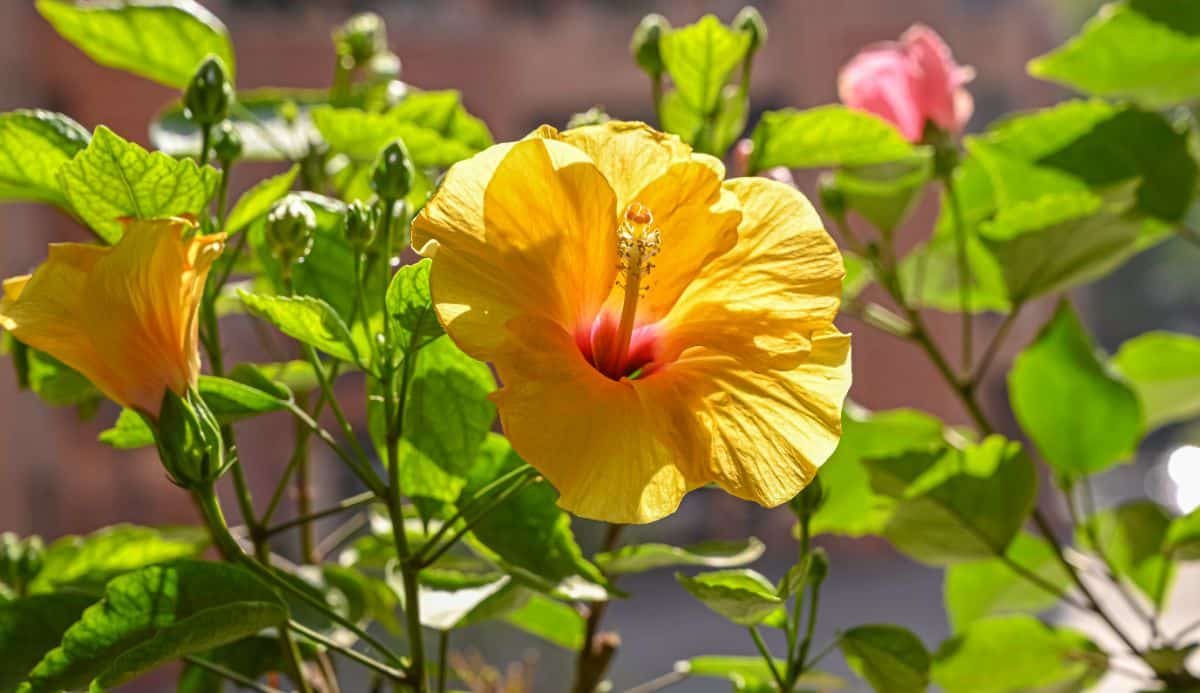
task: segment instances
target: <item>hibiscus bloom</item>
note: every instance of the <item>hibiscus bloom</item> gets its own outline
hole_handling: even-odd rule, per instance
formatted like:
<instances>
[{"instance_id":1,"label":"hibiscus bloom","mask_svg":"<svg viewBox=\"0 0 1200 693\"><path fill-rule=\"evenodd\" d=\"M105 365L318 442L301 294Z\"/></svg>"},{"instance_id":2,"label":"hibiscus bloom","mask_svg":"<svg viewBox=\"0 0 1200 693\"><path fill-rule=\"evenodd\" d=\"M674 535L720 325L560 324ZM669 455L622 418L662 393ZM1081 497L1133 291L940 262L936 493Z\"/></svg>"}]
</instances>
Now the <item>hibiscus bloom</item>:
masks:
<instances>
[{"instance_id":1,"label":"hibiscus bloom","mask_svg":"<svg viewBox=\"0 0 1200 693\"><path fill-rule=\"evenodd\" d=\"M167 388L182 396L197 380L200 368L197 311L211 262L222 252L224 234L197 236L195 220L180 218L126 221L124 237L113 247L73 243L51 244L47 261L32 274L4 280L0 304L0 326L26 345L47 353L83 374L105 395L120 404L155 417Z\"/></svg>"},{"instance_id":2,"label":"hibiscus bloom","mask_svg":"<svg viewBox=\"0 0 1200 693\"><path fill-rule=\"evenodd\" d=\"M972 68L957 65L949 48L936 32L924 25L918 24L908 29L897 42L882 42L866 47L841 69L838 82L839 99L847 106L872 113L893 124L907 140L914 142L922 141L927 121L953 134L961 132L973 112L973 101L969 92L962 87L975 76Z\"/></svg>"},{"instance_id":3,"label":"hibiscus bloom","mask_svg":"<svg viewBox=\"0 0 1200 693\"><path fill-rule=\"evenodd\" d=\"M809 202L793 187L758 177L724 181L721 162L643 124L616 121L560 132L545 125L523 141L497 145L453 167L413 225L414 246L432 259L431 286L435 308L448 334L467 354L494 364L503 387L492 395L513 448L559 490L561 507L584 517L622 523L647 523L672 513L689 490L714 482L736 496L772 506L788 501L806 485L839 443L841 408L850 383L849 338L834 327L844 272L841 256Z\"/></svg>"}]
</instances>

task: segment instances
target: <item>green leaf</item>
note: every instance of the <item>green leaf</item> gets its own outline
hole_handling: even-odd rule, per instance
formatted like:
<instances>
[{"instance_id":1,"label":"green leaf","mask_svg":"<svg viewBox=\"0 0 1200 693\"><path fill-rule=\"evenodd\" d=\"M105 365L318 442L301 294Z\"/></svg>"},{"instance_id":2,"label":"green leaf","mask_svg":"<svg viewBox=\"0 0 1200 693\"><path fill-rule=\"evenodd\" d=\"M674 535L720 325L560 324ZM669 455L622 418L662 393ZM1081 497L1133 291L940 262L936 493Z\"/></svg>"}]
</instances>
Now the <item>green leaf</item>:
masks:
<instances>
[{"instance_id":1,"label":"green leaf","mask_svg":"<svg viewBox=\"0 0 1200 693\"><path fill-rule=\"evenodd\" d=\"M1101 511L1087 519L1084 525L1077 528L1077 539L1081 546L1103 553L1118 574L1130 580L1155 604L1161 606L1169 593L1171 580L1174 574L1174 564L1166 553L1167 536L1173 520L1162 507L1148 500L1128 502L1118 507Z\"/></svg>"},{"instance_id":2,"label":"green leaf","mask_svg":"<svg viewBox=\"0 0 1200 693\"><path fill-rule=\"evenodd\" d=\"M717 111L722 92L733 71L744 58L750 43L750 34L728 28L712 15L706 15L693 24L670 31L662 37L660 48L664 65L682 98L693 112L711 115Z\"/></svg>"},{"instance_id":3,"label":"green leaf","mask_svg":"<svg viewBox=\"0 0 1200 693\"><path fill-rule=\"evenodd\" d=\"M740 625L754 625L779 608L783 601L776 593L775 587L765 577L754 571L746 569L738 569L704 573L691 577L678 572L675 577L686 590L716 613Z\"/></svg>"},{"instance_id":4,"label":"green leaf","mask_svg":"<svg viewBox=\"0 0 1200 693\"><path fill-rule=\"evenodd\" d=\"M396 594L384 580L369 576L353 567L329 564L325 564L320 567L324 583L342 594L346 602L346 616L355 622L363 623L372 620L377 621L393 634L403 633L403 627L396 615L399 602Z\"/></svg>"},{"instance_id":5,"label":"green leaf","mask_svg":"<svg viewBox=\"0 0 1200 693\"><path fill-rule=\"evenodd\" d=\"M944 592L945 606L953 631L960 632L985 617L1017 612L1040 612L1058 604L1059 598L1042 587L1034 584L1026 576L1018 574L1004 559L996 558L988 560L951 566L945 571ZM1044 583L1066 593L1072 585L1070 577L1062 567L1053 549L1045 540L1026 533L1019 533L1005 552L1008 560L1042 579Z\"/></svg>"},{"instance_id":6,"label":"green leaf","mask_svg":"<svg viewBox=\"0 0 1200 693\"><path fill-rule=\"evenodd\" d=\"M90 409L104 397L86 377L45 353L34 349L25 349L25 386L32 391L43 401L52 406L76 406L82 410Z\"/></svg>"},{"instance_id":7,"label":"green leaf","mask_svg":"<svg viewBox=\"0 0 1200 693\"><path fill-rule=\"evenodd\" d=\"M415 164L419 167L447 167L480 151L491 144L491 137L482 123L465 112L462 108L456 92L423 92L410 95L386 113L375 113L356 108L336 108L329 106L318 106L311 111L313 123L333 151L344 154L360 163L371 163L386 145L398 138L403 140ZM453 97L447 102L446 95Z\"/></svg>"},{"instance_id":8,"label":"green leaf","mask_svg":"<svg viewBox=\"0 0 1200 693\"><path fill-rule=\"evenodd\" d=\"M1018 615L987 619L976 622L967 631L944 642L934 656L932 673L934 682L948 693L1008 693L1012 691L1037 689L1044 690L1056 686L1065 686L1059 690L1084 690L1107 670L1107 659L1103 652L1081 634L1067 629L1053 629L1028 616Z\"/></svg>"},{"instance_id":9,"label":"green leaf","mask_svg":"<svg viewBox=\"0 0 1200 693\"><path fill-rule=\"evenodd\" d=\"M866 166L859 166L840 169L833 176L838 189L844 194L847 206L859 214L880 230L889 233L906 220L910 215L923 193L932 173L932 157L928 151L923 151L921 155L910 159Z\"/></svg>"},{"instance_id":10,"label":"green leaf","mask_svg":"<svg viewBox=\"0 0 1200 693\"><path fill-rule=\"evenodd\" d=\"M326 103L328 89L283 89L274 87L238 91L228 119L243 141L242 159L250 161L297 161L303 159L318 134L312 124L308 113L313 107ZM182 105L176 102L160 112L150 126L150 140L156 148L174 157L195 157L199 155L201 144L201 134L198 127L184 115Z\"/></svg>"},{"instance_id":11,"label":"green leaf","mask_svg":"<svg viewBox=\"0 0 1200 693\"><path fill-rule=\"evenodd\" d=\"M1108 364L1131 386L1138 396L1148 431L1169 423L1188 420L1200 415L1200 339L1189 335L1159 331L1144 334L1124 342Z\"/></svg>"},{"instance_id":12,"label":"green leaf","mask_svg":"<svg viewBox=\"0 0 1200 693\"><path fill-rule=\"evenodd\" d=\"M910 160L919 155L917 148L904 139L894 127L876 116L837 105L828 105L802 111L787 109L764 113L752 136L754 146L750 166L751 171L760 171L779 166L794 168L811 168L841 166L859 166Z\"/></svg>"},{"instance_id":13,"label":"green leaf","mask_svg":"<svg viewBox=\"0 0 1200 693\"><path fill-rule=\"evenodd\" d=\"M148 152L136 144L126 141L104 126L99 126L87 147L58 169L58 177L64 196L80 218L108 243L115 243L123 233L121 217L148 219L184 214L198 214L212 197L219 179L218 171L208 166L198 167L193 160L177 160L160 152Z\"/></svg>"},{"instance_id":14,"label":"green leaf","mask_svg":"<svg viewBox=\"0 0 1200 693\"><path fill-rule=\"evenodd\" d=\"M86 610L80 620L65 633L61 646L47 654L32 672L22 692L37 693L92 686L96 691L115 687L161 664L253 635L264 628L282 625L289 617L283 603L270 588L243 569L227 564L184 560L153 566L114 579L106 585L104 601Z\"/></svg>"},{"instance_id":15,"label":"green leaf","mask_svg":"<svg viewBox=\"0 0 1200 693\"><path fill-rule=\"evenodd\" d=\"M1142 417L1137 397L1131 388L1113 376L1096 354L1096 348L1069 303L1063 300L1054 316L1031 345L1017 357L1009 376L1010 401L1018 421L1056 472L1069 478L1095 473L1132 456L1142 435Z\"/></svg>"},{"instance_id":16,"label":"green leaf","mask_svg":"<svg viewBox=\"0 0 1200 693\"><path fill-rule=\"evenodd\" d=\"M62 114L39 110L17 110L0 114L0 200L50 202L70 211L56 175L58 168L87 146L91 134L74 120Z\"/></svg>"},{"instance_id":17,"label":"green leaf","mask_svg":"<svg viewBox=\"0 0 1200 693\"><path fill-rule=\"evenodd\" d=\"M892 625L867 625L848 629L839 640L839 645L851 669L867 680L877 693L907 693L927 690L929 683L930 655L919 638L906 629Z\"/></svg>"},{"instance_id":18,"label":"green leaf","mask_svg":"<svg viewBox=\"0 0 1200 693\"><path fill-rule=\"evenodd\" d=\"M61 593L26 597L0 603L0 661L0 691L12 692L23 681L46 653L58 646L64 633L96 599L90 596L71 593Z\"/></svg>"},{"instance_id":19,"label":"green leaf","mask_svg":"<svg viewBox=\"0 0 1200 693\"><path fill-rule=\"evenodd\" d=\"M274 296L241 292L242 301L252 313L275 326L283 333L303 343L311 346L337 359L368 368L346 324L332 307L321 299L309 296Z\"/></svg>"},{"instance_id":20,"label":"green leaf","mask_svg":"<svg viewBox=\"0 0 1200 693\"><path fill-rule=\"evenodd\" d=\"M414 264L401 267L393 277L387 292L386 305L388 316L393 322L393 337L405 354L414 353L444 333L434 310L430 291L429 274L432 261L426 258Z\"/></svg>"},{"instance_id":21,"label":"green leaf","mask_svg":"<svg viewBox=\"0 0 1200 693\"><path fill-rule=\"evenodd\" d=\"M155 445L154 433L140 414L130 409L122 409L116 421L112 427L101 432L98 437L99 441L116 449L123 450L135 449Z\"/></svg>"},{"instance_id":22,"label":"green leaf","mask_svg":"<svg viewBox=\"0 0 1200 693\"><path fill-rule=\"evenodd\" d=\"M500 561L503 566L534 586L544 589L557 586L565 581L580 578L593 583L602 583L603 579L596 567L585 559L571 529L571 517L556 506L558 495L546 482L538 482L512 495L482 518L472 530L472 544ZM467 471L466 483L457 501L461 507L492 481L525 465L504 437L489 433L479 448L477 458Z\"/></svg>"},{"instance_id":23,"label":"green leaf","mask_svg":"<svg viewBox=\"0 0 1200 693\"><path fill-rule=\"evenodd\" d=\"M863 258L848 251L843 251L843 259L845 271L845 276L843 280L843 288L842 299L844 303L848 303L856 299L861 292L874 280L871 268Z\"/></svg>"},{"instance_id":24,"label":"green leaf","mask_svg":"<svg viewBox=\"0 0 1200 693\"><path fill-rule=\"evenodd\" d=\"M1036 474L1033 464L1016 443L992 435L981 443L964 449L946 448L910 452L894 457L866 462L875 492L895 499L892 513L882 533L898 549L919 561L934 565L943 565L994 557L1004 552L1031 512L1036 498Z\"/></svg>"},{"instance_id":25,"label":"green leaf","mask_svg":"<svg viewBox=\"0 0 1200 693\"><path fill-rule=\"evenodd\" d=\"M170 87L181 89L186 87L199 65L211 54L221 59L233 80L235 65L233 48L226 28L216 16L193 0L118 0L114 2L75 3L64 0L37 0L37 9L59 34L79 48L97 63L136 74Z\"/></svg>"},{"instance_id":26,"label":"green leaf","mask_svg":"<svg viewBox=\"0 0 1200 693\"><path fill-rule=\"evenodd\" d=\"M826 492L824 502L812 518L811 531L815 534L830 533L855 537L882 532L892 508L886 499L876 498L864 460L891 457L915 449L925 449L943 442L943 425L935 417L913 410L901 409L873 413L856 406L847 406L843 412L841 441L835 452L820 469L820 479Z\"/></svg>"},{"instance_id":27,"label":"green leaf","mask_svg":"<svg viewBox=\"0 0 1200 693\"><path fill-rule=\"evenodd\" d=\"M421 584L419 594L421 622L424 627L441 631L449 631L482 619L484 614L492 613L489 602L509 598L516 585L511 584L511 577L504 575L482 585L468 584L455 589L441 589ZM397 586L393 587L399 594L403 594L403 588L398 575L395 576Z\"/></svg>"},{"instance_id":28,"label":"green leaf","mask_svg":"<svg viewBox=\"0 0 1200 693\"><path fill-rule=\"evenodd\" d=\"M291 188L300 168L298 164L292 166L289 170L279 175L261 180L243 195L228 214L222 230L231 235L239 231L263 215L267 214L273 204L284 196Z\"/></svg>"},{"instance_id":29,"label":"green leaf","mask_svg":"<svg viewBox=\"0 0 1200 693\"><path fill-rule=\"evenodd\" d=\"M764 543L752 537L741 541L708 541L686 547L678 547L659 543L627 545L613 552L597 554L594 558L598 566L606 573L612 575L638 573L665 567L690 566L701 566L713 568L724 568L739 567L756 561L765 551Z\"/></svg>"},{"instance_id":30,"label":"green leaf","mask_svg":"<svg viewBox=\"0 0 1200 693\"><path fill-rule=\"evenodd\" d=\"M275 636L257 635L224 645L199 656L204 660L238 673L253 681L271 673L290 671L290 664L284 655L280 641ZM226 689L225 679L192 663L185 663L180 675L177 693L223 693ZM315 647L303 639L296 642L303 659L312 659L316 653Z\"/></svg>"},{"instance_id":31,"label":"green leaf","mask_svg":"<svg viewBox=\"0 0 1200 693\"><path fill-rule=\"evenodd\" d=\"M99 530L86 536L67 535L57 540L47 548L43 558L43 568L28 588L33 593L46 593L68 588L99 593L104 584L114 577L158 563L178 559L199 557L208 545L208 534L201 529L176 527L156 528L119 524Z\"/></svg>"},{"instance_id":32,"label":"green leaf","mask_svg":"<svg viewBox=\"0 0 1200 693\"><path fill-rule=\"evenodd\" d=\"M958 261L958 245L952 231L944 234L940 228L931 239L906 255L900 263L899 272L906 294L914 304L947 312L960 312L962 305L962 284ZM1011 308L1004 271L994 254L977 235L969 232L966 242L967 257L968 309L971 313L993 312L1008 313Z\"/></svg>"},{"instance_id":33,"label":"green leaf","mask_svg":"<svg viewBox=\"0 0 1200 693\"><path fill-rule=\"evenodd\" d=\"M417 90L410 87L403 98L387 112L389 116L404 122L409 122L436 133L445 139L460 143L477 152L491 146L494 142L486 123L468 112L462 104L461 94L454 90L426 91Z\"/></svg>"},{"instance_id":34,"label":"green leaf","mask_svg":"<svg viewBox=\"0 0 1200 693\"><path fill-rule=\"evenodd\" d=\"M518 629L556 645L570 652L577 652L582 646L585 635L585 620L578 610L550 597L534 592L530 592L524 604L504 614L501 618L507 623Z\"/></svg>"},{"instance_id":35,"label":"green leaf","mask_svg":"<svg viewBox=\"0 0 1200 693\"><path fill-rule=\"evenodd\" d=\"M766 661L760 657L713 655L701 655L677 662L675 666L675 671L698 677L719 678L735 682L770 682L774 680ZM848 686L847 682L838 676L815 670L810 670L797 679L798 690L828 693L844 689ZM776 659L773 664L781 671L787 666L785 661Z\"/></svg>"},{"instance_id":36,"label":"green leaf","mask_svg":"<svg viewBox=\"0 0 1200 693\"><path fill-rule=\"evenodd\" d=\"M1200 509L1196 509L1184 516L1176 518L1170 524L1164 543L1164 548L1171 558L1179 560L1200 560Z\"/></svg>"},{"instance_id":37,"label":"green leaf","mask_svg":"<svg viewBox=\"0 0 1200 693\"><path fill-rule=\"evenodd\" d=\"M1030 62L1029 71L1033 76L1065 84L1081 91L1102 96L1131 98L1155 109L1193 101L1200 93L1200 39L1194 29L1200 18L1200 12L1191 3L1168 0L1142 0L1138 1L1113 3L1087 23L1080 34L1059 48Z\"/></svg>"}]
</instances>

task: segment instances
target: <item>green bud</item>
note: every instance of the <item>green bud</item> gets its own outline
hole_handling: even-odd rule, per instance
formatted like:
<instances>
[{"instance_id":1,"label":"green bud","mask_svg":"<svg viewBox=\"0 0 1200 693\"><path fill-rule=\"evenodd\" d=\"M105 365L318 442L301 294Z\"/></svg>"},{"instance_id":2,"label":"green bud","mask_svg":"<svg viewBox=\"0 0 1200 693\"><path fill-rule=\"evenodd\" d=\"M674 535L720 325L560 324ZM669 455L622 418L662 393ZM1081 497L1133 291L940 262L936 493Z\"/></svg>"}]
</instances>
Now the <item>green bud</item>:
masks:
<instances>
[{"instance_id":1,"label":"green bud","mask_svg":"<svg viewBox=\"0 0 1200 693\"><path fill-rule=\"evenodd\" d=\"M345 221L345 235L351 246L363 253L373 244L377 230L377 218L374 206L361 200L355 200L348 205Z\"/></svg>"},{"instance_id":2,"label":"green bud","mask_svg":"<svg viewBox=\"0 0 1200 693\"><path fill-rule=\"evenodd\" d=\"M810 561L807 579L808 584L815 585L820 585L828 575L829 563L827 556L823 548L818 547L813 550L809 556Z\"/></svg>"},{"instance_id":3,"label":"green bud","mask_svg":"<svg viewBox=\"0 0 1200 693\"><path fill-rule=\"evenodd\" d=\"M823 487L819 476L816 476L802 491L789 501L789 505L793 512L800 518L811 518L819 509L824 501Z\"/></svg>"},{"instance_id":4,"label":"green bud","mask_svg":"<svg viewBox=\"0 0 1200 693\"><path fill-rule=\"evenodd\" d=\"M28 584L42 571L44 556L44 544L41 537L35 535L27 538L24 544L24 551L18 566L18 572L23 583Z\"/></svg>"},{"instance_id":5,"label":"green bud","mask_svg":"<svg viewBox=\"0 0 1200 693\"><path fill-rule=\"evenodd\" d=\"M168 388L164 393L155 430L157 447L162 462L172 482L186 489L195 489L218 480L228 466L224 454L224 447L218 423L201 398L190 391L183 398Z\"/></svg>"},{"instance_id":6,"label":"green bud","mask_svg":"<svg viewBox=\"0 0 1200 693\"><path fill-rule=\"evenodd\" d=\"M290 194L274 204L267 217L265 236L273 254L284 265L286 271L290 271L291 266L304 260L312 250L317 221L314 212L298 195Z\"/></svg>"},{"instance_id":7,"label":"green bud","mask_svg":"<svg viewBox=\"0 0 1200 693\"><path fill-rule=\"evenodd\" d=\"M818 195L823 210L828 214L839 219L845 215L847 205L844 191L838 185L834 176L827 172L818 179Z\"/></svg>"},{"instance_id":8,"label":"green bud","mask_svg":"<svg viewBox=\"0 0 1200 693\"><path fill-rule=\"evenodd\" d=\"M239 133L230 121L225 120L218 127L214 138L213 149L218 161L226 168L234 161L241 156L243 149L243 141Z\"/></svg>"},{"instance_id":9,"label":"green bud","mask_svg":"<svg viewBox=\"0 0 1200 693\"><path fill-rule=\"evenodd\" d=\"M234 90L226 76L226 71L218 57L209 56L196 71L186 89L183 100L186 118L201 126L209 126L217 124L226 118L229 106L234 99Z\"/></svg>"},{"instance_id":10,"label":"green bud","mask_svg":"<svg viewBox=\"0 0 1200 693\"><path fill-rule=\"evenodd\" d=\"M371 58L367 64L366 68L368 81L374 84L385 83L399 78L402 70L402 64L399 57L388 50Z\"/></svg>"},{"instance_id":11,"label":"green bud","mask_svg":"<svg viewBox=\"0 0 1200 693\"><path fill-rule=\"evenodd\" d=\"M630 51L636 63L652 78L656 79L661 76L664 70L660 49L661 41L664 35L672 29L666 18L659 14L653 13L645 16L634 30L630 45Z\"/></svg>"},{"instance_id":12,"label":"green bud","mask_svg":"<svg viewBox=\"0 0 1200 693\"><path fill-rule=\"evenodd\" d=\"M602 124L611 120L609 114L600 106L594 106L586 111L572 115L567 124L567 129L572 129L585 126Z\"/></svg>"},{"instance_id":13,"label":"green bud","mask_svg":"<svg viewBox=\"0 0 1200 693\"><path fill-rule=\"evenodd\" d=\"M387 50L386 26L382 18L371 11L355 15L334 31L333 38L338 54L349 56L353 62L352 67L363 65L376 55Z\"/></svg>"},{"instance_id":14,"label":"green bud","mask_svg":"<svg viewBox=\"0 0 1200 693\"><path fill-rule=\"evenodd\" d=\"M757 9L752 6L745 6L734 18L732 25L735 30L745 32L750 35L749 53L753 54L767 42L767 27L763 18Z\"/></svg>"},{"instance_id":15,"label":"green bud","mask_svg":"<svg viewBox=\"0 0 1200 693\"><path fill-rule=\"evenodd\" d=\"M0 581L16 590L19 586L19 566L23 549L19 536L12 532L5 532L0 535Z\"/></svg>"},{"instance_id":16,"label":"green bud","mask_svg":"<svg viewBox=\"0 0 1200 693\"><path fill-rule=\"evenodd\" d=\"M406 148L402 140L398 139L385 147L375 165L370 184L381 200L398 200L404 198L410 190L415 174L414 168Z\"/></svg>"}]
</instances>

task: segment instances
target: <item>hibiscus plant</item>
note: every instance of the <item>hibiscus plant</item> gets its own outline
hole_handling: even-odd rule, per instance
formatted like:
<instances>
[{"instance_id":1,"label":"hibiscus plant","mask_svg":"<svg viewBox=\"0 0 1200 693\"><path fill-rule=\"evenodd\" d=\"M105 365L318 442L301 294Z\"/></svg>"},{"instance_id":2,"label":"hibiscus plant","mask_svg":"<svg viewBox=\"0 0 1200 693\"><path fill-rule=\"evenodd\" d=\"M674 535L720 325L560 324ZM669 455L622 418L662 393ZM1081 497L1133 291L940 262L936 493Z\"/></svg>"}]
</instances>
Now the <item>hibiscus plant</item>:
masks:
<instances>
[{"instance_id":1,"label":"hibiscus plant","mask_svg":"<svg viewBox=\"0 0 1200 693\"><path fill-rule=\"evenodd\" d=\"M147 452L197 511L197 527L112 526L81 537L0 536L0 691L106 690L178 662L178 691L535 690L530 671L507 676L454 648L454 633L487 620L526 632L572 662L571 673L536 690L606 691L623 640L603 620L610 600L649 598L624 591L621 576L676 567L678 588L745 632L745 642L663 666L663 675L627 690L648 693L715 677L742 691L835 691L857 684L826 672L833 651L874 691L1076 691L1107 680L1127 689L1198 690L1187 659L1200 640L1200 625L1167 627L1175 572L1200 556L1200 510L1181 515L1145 497L1098 509L1092 478L1134 457L1147 434L1200 414L1200 338L1158 331L1128 340L1113 356L1100 352L1066 294L1172 237L1200 245L1195 223L1200 5L1178 1L1122 0L1109 6L1065 45L1029 63L1030 74L1087 94L1041 110L1009 115L967 136L973 74L929 26L865 48L836 75L840 104L750 114L751 77L768 28L756 9L678 27L650 14L634 29L630 54L649 79L655 125L613 119L597 107L499 145L453 90L421 90L405 83L378 15L358 14L333 32L336 62L328 89L237 89L235 52L222 21L193 0L36 0L45 21L93 60L179 90L150 125L150 151L102 125L89 132L65 114L25 109L0 114L0 199L53 204L94 235L92 243L53 243L32 273L3 281L0 334L22 390L90 417L107 398L120 410L97 444ZM821 587L839 573L815 537L876 535L913 560L943 569L949 639L930 644L901 624L844 622L821 603ZM668 517L690 492L726 494L795 515L792 567L772 579L749 567L766 549L756 538L683 546L627 542L624 529ZM920 350L963 410L961 427L914 409L870 411L850 400L852 324ZM1045 322L1006 374L1013 424L980 394L1021 314ZM278 435L292 445L269 493L253 494L238 437ZM229 172L244 162L275 162L278 170L233 199ZM356 485L354 496L315 503L315 466ZM221 333L232 324L256 326L260 349ZM792 176L797 169L819 170L813 205ZM936 221L914 214L922 197L937 195ZM586 521L600 523L600 545L575 537ZM813 638L819 618L838 633L829 643Z\"/></svg>"}]
</instances>

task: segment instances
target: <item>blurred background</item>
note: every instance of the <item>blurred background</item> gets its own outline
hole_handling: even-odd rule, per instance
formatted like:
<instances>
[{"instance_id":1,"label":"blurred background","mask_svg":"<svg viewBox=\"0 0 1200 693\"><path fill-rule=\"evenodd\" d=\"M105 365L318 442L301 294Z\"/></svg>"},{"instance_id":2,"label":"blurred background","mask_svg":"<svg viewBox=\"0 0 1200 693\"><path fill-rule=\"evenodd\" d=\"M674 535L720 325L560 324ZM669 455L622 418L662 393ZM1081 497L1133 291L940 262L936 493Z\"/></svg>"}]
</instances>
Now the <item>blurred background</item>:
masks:
<instances>
[{"instance_id":1,"label":"blurred background","mask_svg":"<svg viewBox=\"0 0 1200 693\"><path fill-rule=\"evenodd\" d=\"M403 79L419 87L460 89L468 109L488 122L497 141L520 137L542 122L562 126L572 114L599 104L615 117L652 120L648 81L628 57L628 37L643 13L659 11L678 27L710 11L728 22L744 0L324 0L204 0L231 30L238 56L240 86L326 87L334 70L329 31L355 11L375 10L386 19L393 49L404 62ZM974 131L1006 111L1047 106L1067 95L1026 75L1025 62L1069 36L1100 4L1091 0L759 0L770 29L770 39L756 61L751 101L754 113L786 106L808 107L836 100L836 71L861 45L896 37L917 19L932 26L948 40L960 62L976 67ZM81 423L72 409L52 409L18 388L8 363L0 363L0 529L53 538L119 522L158 524L197 522L192 506L164 477L151 452L116 452L98 443L95 435L111 424L118 410L106 404L95 417ZM26 1L0 3L0 108L37 107L68 113L90 129L103 121L126 138L148 144L147 123L175 94L153 83L96 65L54 33ZM932 650L949 633L941 603L941 573L902 558L881 541L820 538L832 559L815 647L825 645L837 629L870 622L900 622L918 632ZM622 583L635 599L613 605L606 624L624 636L612 673L618 691L667 672L675 660L698 654L753 654L753 646L742 629L730 625L687 596L666 570ZM1193 270L1200 250L1170 240L1073 297L1106 350L1151 327L1200 334L1200 280ZM855 400L870 409L914 406L960 424L968 421L917 349L845 319L841 329L855 332ZM625 540L679 543L754 535L766 541L769 551L756 567L773 578L785 571L796 551L788 510L767 511L721 494L699 491L688 498L677 515L651 526L631 528ZM1200 504L1199 465L1172 451L1200 439L1200 432L1174 426L1151 437L1136 461L1101 479L1102 505L1144 493L1181 512ZM88 239L84 231L50 207L7 205L0 217L0 278L26 272L43 259L47 241ZM256 493L265 496L288 458L290 427L279 419L239 441ZM474 650L497 668L521 659L538 643L502 626L482 626L455 637L454 649ZM539 691L562 691L569 676L572 655L545 646L535 665ZM1054 306L1049 303L1024 311L999 360L1005 363L1030 340ZM335 464L317 460L319 508L354 489ZM1008 411L1002 367L982 390L988 408L1010 436L1019 435ZM1172 621L1191 622L1200 606L1195 573L1179 575ZM937 205L932 193L902 236L909 245L928 233ZM239 168L233 187L241 189L273 170L265 164ZM171 690L169 672L121 689L130 691ZM239 322L226 336L254 353L252 329ZM600 528L579 521L580 538L589 552L598 545ZM933 315L947 348L953 348L956 320ZM729 684L687 681L676 688L682 691L726 691ZM340 384L347 402L361 402L360 385L349 378ZM1104 690L1136 691L1136 682L1110 675ZM833 672L847 671L835 654L825 662ZM994 330L999 318L983 317L981 331ZM801 187L811 194L813 179L800 178ZM1064 517L1048 498L1053 516Z\"/></svg>"}]
</instances>

